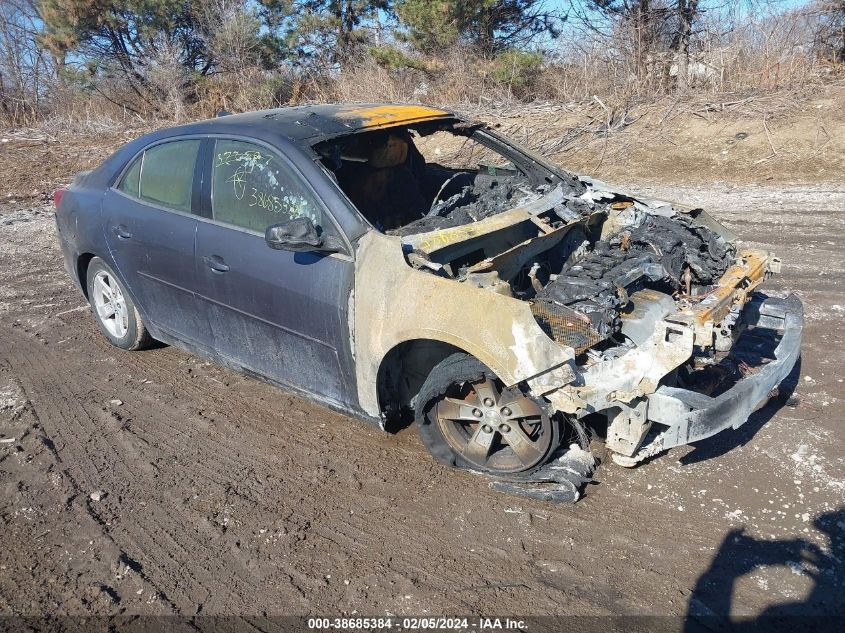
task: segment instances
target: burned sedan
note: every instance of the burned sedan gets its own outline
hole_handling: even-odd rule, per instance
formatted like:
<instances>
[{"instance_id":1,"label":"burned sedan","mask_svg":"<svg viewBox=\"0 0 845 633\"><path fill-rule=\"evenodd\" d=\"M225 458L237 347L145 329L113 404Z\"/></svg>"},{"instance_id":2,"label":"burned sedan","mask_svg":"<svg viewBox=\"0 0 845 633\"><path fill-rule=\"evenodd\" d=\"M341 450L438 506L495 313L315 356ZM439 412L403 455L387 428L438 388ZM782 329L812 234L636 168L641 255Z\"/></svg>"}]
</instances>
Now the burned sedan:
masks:
<instances>
[{"instance_id":1,"label":"burned sedan","mask_svg":"<svg viewBox=\"0 0 845 633\"><path fill-rule=\"evenodd\" d=\"M511 480L527 479L565 451L586 425L606 430L606 443L616 462L631 466L668 448L700 440L741 424L788 374L799 356L803 315L798 298L766 298L757 287L781 265L771 253L745 247L705 211L630 195L564 171L499 136L490 128L435 108L404 105L327 105L298 107L227 116L156 132L133 141L57 195L57 223L67 268L91 305L101 332L118 348L137 350L155 339L174 344L388 429L400 419L413 419L428 450L441 462Z\"/></svg>"}]
</instances>

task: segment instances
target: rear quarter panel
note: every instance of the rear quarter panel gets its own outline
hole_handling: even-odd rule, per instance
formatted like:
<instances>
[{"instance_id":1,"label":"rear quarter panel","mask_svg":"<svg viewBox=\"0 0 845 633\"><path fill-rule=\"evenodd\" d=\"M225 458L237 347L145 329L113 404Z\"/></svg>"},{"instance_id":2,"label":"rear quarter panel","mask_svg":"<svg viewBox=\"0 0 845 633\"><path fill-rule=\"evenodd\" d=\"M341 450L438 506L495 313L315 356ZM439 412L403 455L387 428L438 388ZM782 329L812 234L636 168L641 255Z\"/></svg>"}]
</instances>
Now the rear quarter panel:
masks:
<instances>
[{"instance_id":1,"label":"rear quarter panel","mask_svg":"<svg viewBox=\"0 0 845 633\"><path fill-rule=\"evenodd\" d=\"M76 182L67 189L56 212L56 221L60 243L68 273L81 290L85 292L85 279L79 279L77 263L80 257L89 253L101 257L111 265L111 260L105 241L100 220L100 215L103 191L97 187L89 187L83 178L82 183Z\"/></svg>"},{"instance_id":2,"label":"rear quarter panel","mask_svg":"<svg viewBox=\"0 0 845 633\"><path fill-rule=\"evenodd\" d=\"M86 279L80 279L77 265L80 257L89 254L101 257L110 267L115 268L106 243L101 221L102 201L106 190L131 158L154 139L155 134L145 136L128 143L119 149L94 170L78 173L73 182L67 189L56 212L56 221L60 243L68 273L83 293L86 293Z\"/></svg>"}]
</instances>

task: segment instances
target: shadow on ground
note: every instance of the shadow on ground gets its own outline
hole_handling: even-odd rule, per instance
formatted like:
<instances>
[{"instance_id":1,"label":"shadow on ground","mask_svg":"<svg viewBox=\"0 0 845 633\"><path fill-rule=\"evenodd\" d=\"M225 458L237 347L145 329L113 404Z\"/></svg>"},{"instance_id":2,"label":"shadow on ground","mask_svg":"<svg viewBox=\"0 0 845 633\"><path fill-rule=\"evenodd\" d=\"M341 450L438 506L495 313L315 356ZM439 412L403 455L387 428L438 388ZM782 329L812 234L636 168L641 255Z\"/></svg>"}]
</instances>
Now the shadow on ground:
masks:
<instances>
[{"instance_id":1,"label":"shadow on ground","mask_svg":"<svg viewBox=\"0 0 845 633\"><path fill-rule=\"evenodd\" d=\"M725 537L709 567L699 578L690 597L684 629L685 633L705 631L842 631L845 620L845 507L819 515L814 520L812 525L829 539L829 547L823 548L802 538L782 540L762 540L746 534L744 529L731 530ZM740 578L762 567L786 566L794 573L807 575L814 585L803 601L773 603L755 618L739 618L731 616L734 605L735 585Z\"/></svg>"}]
</instances>

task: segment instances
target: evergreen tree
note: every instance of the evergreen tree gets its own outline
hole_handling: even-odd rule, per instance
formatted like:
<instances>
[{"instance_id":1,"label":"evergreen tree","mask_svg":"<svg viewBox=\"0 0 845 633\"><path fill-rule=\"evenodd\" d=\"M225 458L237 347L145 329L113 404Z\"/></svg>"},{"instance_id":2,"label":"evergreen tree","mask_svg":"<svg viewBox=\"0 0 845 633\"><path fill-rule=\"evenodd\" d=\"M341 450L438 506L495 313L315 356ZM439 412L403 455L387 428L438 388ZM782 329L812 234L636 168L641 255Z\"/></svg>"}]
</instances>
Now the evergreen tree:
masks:
<instances>
[{"instance_id":1,"label":"evergreen tree","mask_svg":"<svg viewBox=\"0 0 845 633\"><path fill-rule=\"evenodd\" d=\"M282 38L300 61L318 64L338 64L350 59L361 46L373 43L374 32L379 30L382 18L390 17L392 10L392 0L259 0L268 25Z\"/></svg>"},{"instance_id":2,"label":"evergreen tree","mask_svg":"<svg viewBox=\"0 0 845 633\"><path fill-rule=\"evenodd\" d=\"M565 18L560 12L546 8L544 0L397 0L396 12L402 25L406 28L405 37L419 50L430 53L462 41L475 45L482 54L492 56L506 50L528 46L543 34L556 37Z\"/></svg>"}]
</instances>

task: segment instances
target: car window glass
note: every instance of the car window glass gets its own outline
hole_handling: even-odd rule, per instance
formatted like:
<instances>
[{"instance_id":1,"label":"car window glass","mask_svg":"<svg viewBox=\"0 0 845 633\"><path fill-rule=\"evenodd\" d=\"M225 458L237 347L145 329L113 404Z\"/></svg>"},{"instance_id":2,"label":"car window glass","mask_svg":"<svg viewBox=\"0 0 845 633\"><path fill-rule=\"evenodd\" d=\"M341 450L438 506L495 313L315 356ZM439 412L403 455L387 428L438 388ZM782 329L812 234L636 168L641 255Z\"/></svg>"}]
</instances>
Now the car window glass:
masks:
<instances>
[{"instance_id":1,"label":"car window glass","mask_svg":"<svg viewBox=\"0 0 845 633\"><path fill-rule=\"evenodd\" d=\"M145 200L181 211L191 212L192 187L194 168L200 142L199 140L185 140L164 143L145 150L140 178L140 197Z\"/></svg>"},{"instance_id":2,"label":"car window glass","mask_svg":"<svg viewBox=\"0 0 845 633\"><path fill-rule=\"evenodd\" d=\"M322 210L313 197L300 183L281 158L261 146L241 141L227 140L218 140L215 145L212 171L212 211L213 219L264 233L268 226L303 217L310 218L317 226L325 229Z\"/></svg>"},{"instance_id":3,"label":"car window glass","mask_svg":"<svg viewBox=\"0 0 845 633\"><path fill-rule=\"evenodd\" d=\"M143 154L138 156L124 175L122 180L119 186L119 190L134 197L138 197L139 195L140 176Z\"/></svg>"}]
</instances>

